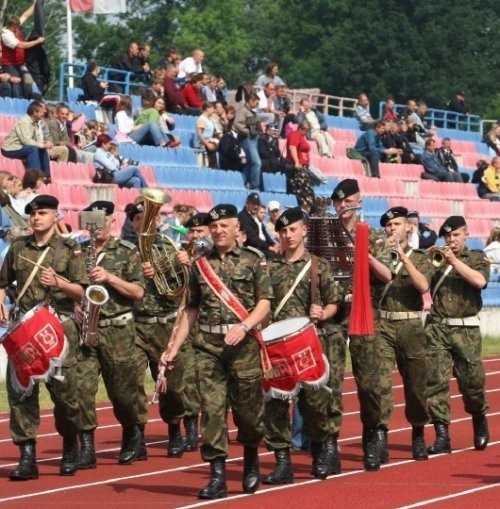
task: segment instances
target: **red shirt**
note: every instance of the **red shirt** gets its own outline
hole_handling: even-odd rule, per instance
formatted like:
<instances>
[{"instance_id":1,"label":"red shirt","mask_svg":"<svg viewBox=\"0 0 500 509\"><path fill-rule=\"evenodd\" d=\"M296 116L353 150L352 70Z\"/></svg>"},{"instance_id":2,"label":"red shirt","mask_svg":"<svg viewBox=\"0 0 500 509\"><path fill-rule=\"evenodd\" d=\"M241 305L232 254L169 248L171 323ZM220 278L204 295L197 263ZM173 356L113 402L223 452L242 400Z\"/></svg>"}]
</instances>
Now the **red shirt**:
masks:
<instances>
[{"instance_id":1,"label":"red shirt","mask_svg":"<svg viewBox=\"0 0 500 509\"><path fill-rule=\"evenodd\" d=\"M202 107L203 103L198 87L194 84L188 84L183 88L181 92L185 100L187 105L191 107L200 108Z\"/></svg>"},{"instance_id":2,"label":"red shirt","mask_svg":"<svg viewBox=\"0 0 500 509\"><path fill-rule=\"evenodd\" d=\"M308 141L302 133L298 129L290 134L287 140L287 159L293 162L293 158L291 157L289 148L293 146L297 148L297 152L299 163L302 165L308 166L310 161L310 145Z\"/></svg>"}]
</instances>

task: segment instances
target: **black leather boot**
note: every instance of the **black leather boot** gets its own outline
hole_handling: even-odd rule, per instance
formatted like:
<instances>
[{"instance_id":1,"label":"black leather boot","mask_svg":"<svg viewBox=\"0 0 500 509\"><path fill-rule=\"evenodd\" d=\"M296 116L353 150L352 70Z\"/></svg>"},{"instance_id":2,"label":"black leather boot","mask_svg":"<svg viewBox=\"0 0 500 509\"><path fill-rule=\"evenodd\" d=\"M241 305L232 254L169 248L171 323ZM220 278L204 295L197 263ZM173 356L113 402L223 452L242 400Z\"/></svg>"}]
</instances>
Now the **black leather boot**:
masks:
<instances>
[{"instance_id":1,"label":"black leather boot","mask_svg":"<svg viewBox=\"0 0 500 509\"><path fill-rule=\"evenodd\" d=\"M198 498L203 499L213 499L226 498L227 496L226 474L225 469L225 459L215 459L210 462L210 479L208 484L198 492Z\"/></svg>"},{"instance_id":2,"label":"black leather boot","mask_svg":"<svg viewBox=\"0 0 500 509\"><path fill-rule=\"evenodd\" d=\"M379 426L377 429L378 436L380 449L380 463L383 464L389 463L388 440L388 429L384 426Z\"/></svg>"},{"instance_id":3,"label":"black leather boot","mask_svg":"<svg viewBox=\"0 0 500 509\"><path fill-rule=\"evenodd\" d=\"M428 454L432 454L451 453L451 446L449 434L448 429L448 425L437 421L434 425L436 436L435 442L427 449Z\"/></svg>"},{"instance_id":4,"label":"black leather boot","mask_svg":"<svg viewBox=\"0 0 500 509\"><path fill-rule=\"evenodd\" d=\"M180 423L174 424L168 423L168 429L169 441L167 449L167 457L180 457L183 455L185 446L183 436L182 438Z\"/></svg>"},{"instance_id":5,"label":"black leather boot","mask_svg":"<svg viewBox=\"0 0 500 509\"><path fill-rule=\"evenodd\" d=\"M370 471L375 471L379 470L381 462L380 445L378 433L376 428L371 428L363 430L363 446L364 458L363 458L365 470Z\"/></svg>"},{"instance_id":6,"label":"black leather boot","mask_svg":"<svg viewBox=\"0 0 500 509\"><path fill-rule=\"evenodd\" d=\"M140 443L141 437L139 429L137 425L133 425L133 426L122 429L122 442L118 463L121 464L130 464L137 459L139 454L140 448Z\"/></svg>"},{"instance_id":7,"label":"black leather boot","mask_svg":"<svg viewBox=\"0 0 500 509\"><path fill-rule=\"evenodd\" d=\"M80 445L81 445L77 460L79 470L92 469L96 468L96 458L94 440L94 430L88 430L79 432Z\"/></svg>"},{"instance_id":8,"label":"black leather boot","mask_svg":"<svg viewBox=\"0 0 500 509\"><path fill-rule=\"evenodd\" d=\"M330 435L327 439L326 443L328 455L328 475L337 475L341 473L341 467L339 454L337 440L337 436Z\"/></svg>"},{"instance_id":9,"label":"black leather boot","mask_svg":"<svg viewBox=\"0 0 500 509\"><path fill-rule=\"evenodd\" d=\"M412 456L414 460L428 460L428 454L425 442L424 430L424 426L412 426Z\"/></svg>"},{"instance_id":10,"label":"black leather boot","mask_svg":"<svg viewBox=\"0 0 500 509\"><path fill-rule=\"evenodd\" d=\"M36 452L35 441L29 440L19 445L20 451L20 460L17 467L9 473L10 480L17 481L21 481L33 479L37 479L39 475L36 463Z\"/></svg>"},{"instance_id":11,"label":"black leather boot","mask_svg":"<svg viewBox=\"0 0 500 509\"><path fill-rule=\"evenodd\" d=\"M276 461L276 465L273 471L262 479L263 484L273 485L288 484L293 483L294 478L289 449L281 449L274 452Z\"/></svg>"},{"instance_id":12,"label":"black leather boot","mask_svg":"<svg viewBox=\"0 0 500 509\"><path fill-rule=\"evenodd\" d=\"M311 472L314 477L318 479L325 479L328 475L328 451L326 442L326 438L324 442L315 442L311 441L311 452L313 457L312 470Z\"/></svg>"},{"instance_id":13,"label":"black leather boot","mask_svg":"<svg viewBox=\"0 0 500 509\"><path fill-rule=\"evenodd\" d=\"M198 417L190 417L183 420L186 433L184 444L184 450L189 452L197 450L198 446Z\"/></svg>"},{"instance_id":14,"label":"black leather boot","mask_svg":"<svg viewBox=\"0 0 500 509\"><path fill-rule=\"evenodd\" d=\"M484 415L474 415L473 418L474 444L474 448L477 450L484 450L487 446L490 438L486 416Z\"/></svg>"},{"instance_id":15,"label":"black leather boot","mask_svg":"<svg viewBox=\"0 0 500 509\"><path fill-rule=\"evenodd\" d=\"M141 423L142 424L138 424L138 426L140 434L140 444L139 451L137 459L139 461L143 461L147 460L148 454L147 456L147 451L145 439L145 424Z\"/></svg>"},{"instance_id":16,"label":"black leather boot","mask_svg":"<svg viewBox=\"0 0 500 509\"><path fill-rule=\"evenodd\" d=\"M244 466L242 486L244 493L251 494L256 492L260 484L259 461L258 451L257 447L244 446Z\"/></svg>"},{"instance_id":17,"label":"black leather boot","mask_svg":"<svg viewBox=\"0 0 500 509\"><path fill-rule=\"evenodd\" d=\"M62 457L59 470L61 476L70 476L75 474L78 469L78 440L76 436L72 437L63 437L63 450Z\"/></svg>"}]
</instances>

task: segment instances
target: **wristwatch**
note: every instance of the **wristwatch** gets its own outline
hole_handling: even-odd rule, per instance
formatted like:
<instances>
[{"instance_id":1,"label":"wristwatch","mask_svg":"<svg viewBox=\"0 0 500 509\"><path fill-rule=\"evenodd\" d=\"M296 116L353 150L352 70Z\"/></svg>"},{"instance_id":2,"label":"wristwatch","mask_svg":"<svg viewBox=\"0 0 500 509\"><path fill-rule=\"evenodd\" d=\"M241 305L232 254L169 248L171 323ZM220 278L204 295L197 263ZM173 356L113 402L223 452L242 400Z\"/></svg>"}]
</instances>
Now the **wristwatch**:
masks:
<instances>
[{"instance_id":1,"label":"wristwatch","mask_svg":"<svg viewBox=\"0 0 500 509\"><path fill-rule=\"evenodd\" d=\"M249 330L248 324L247 326L245 323L241 323L239 324L242 329L245 333L245 334L249 332L250 328Z\"/></svg>"}]
</instances>

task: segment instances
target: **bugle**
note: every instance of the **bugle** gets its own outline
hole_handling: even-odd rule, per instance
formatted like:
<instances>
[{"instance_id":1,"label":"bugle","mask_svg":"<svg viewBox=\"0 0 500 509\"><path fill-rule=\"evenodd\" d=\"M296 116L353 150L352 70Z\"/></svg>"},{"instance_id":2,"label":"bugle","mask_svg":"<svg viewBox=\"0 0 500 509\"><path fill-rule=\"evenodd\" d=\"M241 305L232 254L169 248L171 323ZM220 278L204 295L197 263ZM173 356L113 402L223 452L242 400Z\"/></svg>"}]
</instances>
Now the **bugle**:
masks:
<instances>
[{"instance_id":1,"label":"bugle","mask_svg":"<svg viewBox=\"0 0 500 509\"><path fill-rule=\"evenodd\" d=\"M443 266L446 263L445 252L449 250L448 244L443 246L432 246L428 251L431 262L434 267L439 268Z\"/></svg>"}]
</instances>

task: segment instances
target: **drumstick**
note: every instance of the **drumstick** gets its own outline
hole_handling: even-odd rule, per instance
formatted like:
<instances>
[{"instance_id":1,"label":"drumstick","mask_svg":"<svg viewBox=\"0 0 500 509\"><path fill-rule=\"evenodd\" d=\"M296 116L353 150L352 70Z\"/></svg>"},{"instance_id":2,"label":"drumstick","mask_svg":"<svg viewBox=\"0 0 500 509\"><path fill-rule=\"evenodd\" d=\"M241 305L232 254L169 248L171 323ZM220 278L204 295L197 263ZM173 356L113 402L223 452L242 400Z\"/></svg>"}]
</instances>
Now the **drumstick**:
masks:
<instances>
[{"instance_id":1,"label":"drumstick","mask_svg":"<svg viewBox=\"0 0 500 509\"><path fill-rule=\"evenodd\" d=\"M37 263L32 260L25 257L21 255L18 255L19 258L30 263L35 266L42 269L46 269L50 267L45 267ZM54 272L54 276L66 282L71 284L71 282L66 278Z\"/></svg>"}]
</instances>

